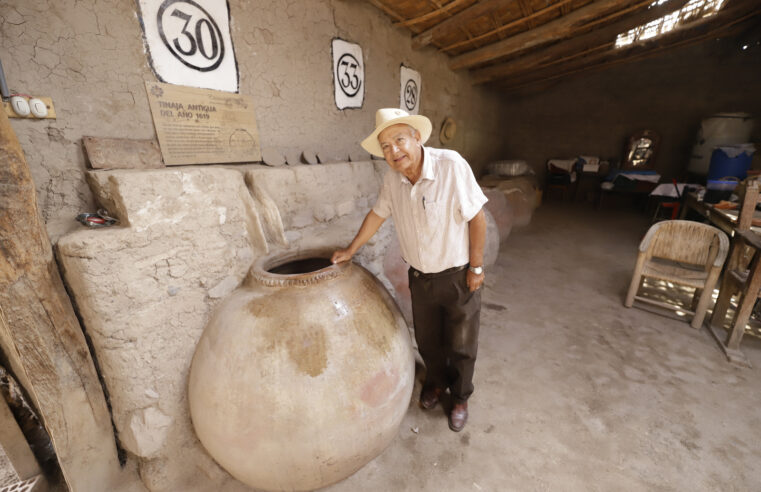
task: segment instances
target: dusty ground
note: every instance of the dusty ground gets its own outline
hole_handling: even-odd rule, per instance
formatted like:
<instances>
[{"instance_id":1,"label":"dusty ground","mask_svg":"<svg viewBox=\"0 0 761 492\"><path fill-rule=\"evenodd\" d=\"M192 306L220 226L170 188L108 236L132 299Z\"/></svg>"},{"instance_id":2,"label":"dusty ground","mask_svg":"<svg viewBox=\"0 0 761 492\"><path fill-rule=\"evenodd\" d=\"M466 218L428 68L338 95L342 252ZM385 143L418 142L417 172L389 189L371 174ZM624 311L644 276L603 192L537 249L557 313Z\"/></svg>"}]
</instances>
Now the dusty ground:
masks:
<instances>
[{"instance_id":1,"label":"dusty ground","mask_svg":"<svg viewBox=\"0 0 761 492\"><path fill-rule=\"evenodd\" d=\"M695 331L685 322L622 306L638 243L649 224L644 216L621 210L597 211L585 206L568 207L554 202L539 207L530 226L513 231L489 275L483 299L481 344L469 424L459 435L450 431L441 407L425 413L416 406L419 382L409 411L393 444L379 457L346 480L325 490L332 492L381 491L458 491L761 490L761 442L758 437L761 396L761 339L746 336L742 347L755 367L749 369L729 365L706 329ZM125 482L125 490L140 490L139 484Z\"/></svg>"},{"instance_id":2,"label":"dusty ground","mask_svg":"<svg viewBox=\"0 0 761 492\"><path fill-rule=\"evenodd\" d=\"M584 206L572 207L549 203L539 208L530 227L515 230L503 246L497 265L491 269L483 300L480 352L469 424L459 435L449 430L441 407L425 413L413 402L396 440L382 455L348 479L328 489L332 492L365 491L653 490L761 490L761 441L758 436L761 395L761 341L747 336L742 345L754 366L753 370L729 365L706 329L694 331L688 324L622 305L640 239L649 224L644 216L622 210L596 211Z\"/></svg>"}]
</instances>

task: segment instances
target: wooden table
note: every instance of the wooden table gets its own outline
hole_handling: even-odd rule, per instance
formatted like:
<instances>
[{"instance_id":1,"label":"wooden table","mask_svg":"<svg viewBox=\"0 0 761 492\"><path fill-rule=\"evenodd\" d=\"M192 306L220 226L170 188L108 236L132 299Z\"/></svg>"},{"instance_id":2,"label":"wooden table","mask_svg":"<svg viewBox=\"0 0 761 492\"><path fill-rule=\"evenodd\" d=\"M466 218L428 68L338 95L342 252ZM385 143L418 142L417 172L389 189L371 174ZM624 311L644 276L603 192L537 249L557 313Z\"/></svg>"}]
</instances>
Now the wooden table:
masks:
<instances>
[{"instance_id":1,"label":"wooden table","mask_svg":"<svg viewBox=\"0 0 761 492\"><path fill-rule=\"evenodd\" d=\"M631 188L615 188L607 189L600 187L600 192L597 203L597 209L601 209L604 198L616 195L633 197L635 201L638 199L646 200L658 184L650 181L646 181L638 180ZM644 203L643 207L647 205Z\"/></svg>"},{"instance_id":2,"label":"wooden table","mask_svg":"<svg viewBox=\"0 0 761 492\"><path fill-rule=\"evenodd\" d=\"M714 225L726 233L730 238L734 236L737 224L738 216L738 210L717 209L713 204L706 203L697 199L697 193L688 193L685 197L685 201L680 214L680 219L684 219L688 209L694 210L699 214L707 219ZM761 221L761 212L754 210L754 219ZM751 230L761 234L761 228L753 226Z\"/></svg>"}]
</instances>

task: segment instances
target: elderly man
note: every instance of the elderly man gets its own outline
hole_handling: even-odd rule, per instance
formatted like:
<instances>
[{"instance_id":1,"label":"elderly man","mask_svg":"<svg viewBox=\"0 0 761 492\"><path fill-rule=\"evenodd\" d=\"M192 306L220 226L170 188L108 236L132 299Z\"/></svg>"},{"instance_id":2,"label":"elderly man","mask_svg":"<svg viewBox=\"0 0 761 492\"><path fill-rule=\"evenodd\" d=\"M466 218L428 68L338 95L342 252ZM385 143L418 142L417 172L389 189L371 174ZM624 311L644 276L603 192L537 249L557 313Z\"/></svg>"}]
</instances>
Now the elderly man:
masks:
<instances>
[{"instance_id":1,"label":"elderly man","mask_svg":"<svg viewBox=\"0 0 761 492\"><path fill-rule=\"evenodd\" d=\"M334 263L348 261L376 232L388 216L393 215L403 258L410 266L408 274L411 293L415 337L427 370L419 402L425 410L435 407L442 393L449 388L453 403L449 416L449 427L458 433L464 427L468 416L467 400L474 390L472 380L477 350L480 308L480 288L484 280L483 263L486 223L482 206L488 200L479 187L467 162L455 151L423 147L433 130L430 120L424 116L408 114L400 109L387 108L376 111L376 130L362 142L363 148L374 155L384 157L391 169L385 176L378 200L364 220L356 236L347 248L335 252L331 258Z\"/></svg>"}]
</instances>

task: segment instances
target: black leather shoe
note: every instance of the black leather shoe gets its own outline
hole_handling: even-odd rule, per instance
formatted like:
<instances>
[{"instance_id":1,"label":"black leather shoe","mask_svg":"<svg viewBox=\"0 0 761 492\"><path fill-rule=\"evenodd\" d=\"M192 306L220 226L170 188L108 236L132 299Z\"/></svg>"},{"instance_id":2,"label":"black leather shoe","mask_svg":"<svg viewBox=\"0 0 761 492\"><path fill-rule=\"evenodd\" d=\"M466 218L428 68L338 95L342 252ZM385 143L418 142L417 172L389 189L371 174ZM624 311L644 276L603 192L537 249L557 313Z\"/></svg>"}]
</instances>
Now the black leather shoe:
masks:
<instances>
[{"instance_id":1,"label":"black leather shoe","mask_svg":"<svg viewBox=\"0 0 761 492\"><path fill-rule=\"evenodd\" d=\"M449 426L452 431L458 432L462 430L467 422L468 414L467 402L459 404L455 404L450 413L449 418Z\"/></svg>"},{"instance_id":2,"label":"black leather shoe","mask_svg":"<svg viewBox=\"0 0 761 492\"><path fill-rule=\"evenodd\" d=\"M439 401L440 396L442 392L442 388L432 387L423 389L421 393L419 402L421 407L426 410L429 410L435 407Z\"/></svg>"}]
</instances>

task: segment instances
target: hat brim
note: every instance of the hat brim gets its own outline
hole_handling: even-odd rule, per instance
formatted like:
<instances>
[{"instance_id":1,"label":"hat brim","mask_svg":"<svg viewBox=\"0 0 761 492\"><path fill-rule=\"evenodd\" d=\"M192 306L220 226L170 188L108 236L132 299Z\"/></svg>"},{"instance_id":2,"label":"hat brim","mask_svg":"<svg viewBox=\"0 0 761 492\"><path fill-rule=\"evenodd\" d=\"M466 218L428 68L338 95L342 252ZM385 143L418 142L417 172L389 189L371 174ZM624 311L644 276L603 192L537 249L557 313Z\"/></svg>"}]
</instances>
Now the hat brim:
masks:
<instances>
[{"instance_id":1,"label":"hat brim","mask_svg":"<svg viewBox=\"0 0 761 492\"><path fill-rule=\"evenodd\" d=\"M392 119L378 126L370 135L361 142L361 146L369 153L378 157L384 157L384 155L377 137L382 131L391 126L399 124L405 124L409 125L415 129L420 133L421 143L424 144L429 139L432 132L432 123L427 117L420 115L410 115Z\"/></svg>"}]
</instances>

